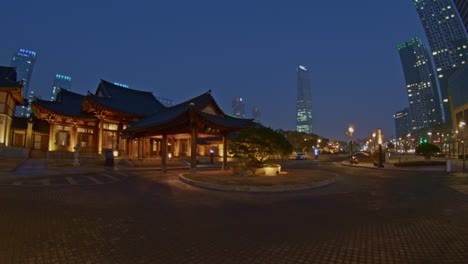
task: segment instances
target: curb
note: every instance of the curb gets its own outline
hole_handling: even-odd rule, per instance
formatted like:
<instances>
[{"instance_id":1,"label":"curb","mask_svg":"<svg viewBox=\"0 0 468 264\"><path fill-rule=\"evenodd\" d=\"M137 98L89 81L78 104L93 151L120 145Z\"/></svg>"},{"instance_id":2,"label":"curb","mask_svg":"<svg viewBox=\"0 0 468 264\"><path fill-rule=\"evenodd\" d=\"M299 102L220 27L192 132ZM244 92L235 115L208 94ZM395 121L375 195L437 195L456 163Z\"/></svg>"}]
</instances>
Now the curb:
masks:
<instances>
[{"instance_id":1,"label":"curb","mask_svg":"<svg viewBox=\"0 0 468 264\"><path fill-rule=\"evenodd\" d=\"M213 190L227 191L244 192L258 192L262 193L285 192L307 190L322 187L336 182L337 174L333 174L335 176L327 180L307 184L283 186L241 186L225 185L217 184L195 181L187 178L183 176L185 174L179 174L179 180L189 185L201 188Z\"/></svg>"},{"instance_id":2,"label":"curb","mask_svg":"<svg viewBox=\"0 0 468 264\"><path fill-rule=\"evenodd\" d=\"M343 166L354 167L369 169L382 170L388 170L406 172L416 171L419 172L432 172L445 173L450 174L454 172L454 171L447 173L444 166L444 169L438 170L427 170L423 169L423 166L419 167L416 169L404 169L395 167L392 165L387 165L390 163L384 164L384 167L382 168L375 166L369 167L371 166L364 166L349 164L343 163L345 162L341 162L339 163Z\"/></svg>"}]
</instances>

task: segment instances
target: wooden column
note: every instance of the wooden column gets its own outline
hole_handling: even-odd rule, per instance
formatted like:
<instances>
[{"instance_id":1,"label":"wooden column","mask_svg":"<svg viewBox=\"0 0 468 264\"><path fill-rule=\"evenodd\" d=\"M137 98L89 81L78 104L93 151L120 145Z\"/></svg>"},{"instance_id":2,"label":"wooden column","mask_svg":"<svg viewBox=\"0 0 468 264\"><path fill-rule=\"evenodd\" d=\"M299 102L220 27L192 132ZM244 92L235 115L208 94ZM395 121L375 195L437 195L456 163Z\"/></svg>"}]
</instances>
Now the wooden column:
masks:
<instances>
[{"instance_id":1,"label":"wooden column","mask_svg":"<svg viewBox=\"0 0 468 264\"><path fill-rule=\"evenodd\" d=\"M197 164L197 134L196 127L194 126L192 126L191 133L191 166L190 171L191 173L195 173L196 172Z\"/></svg>"},{"instance_id":2,"label":"wooden column","mask_svg":"<svg viewBox=\"0 0 468 264\"><path fill-rule=\"evenodd\" d=\"M223 154L222 169L223 171L227 169L227 134L223 134Z\"/></svg>"},{"instance_id":3,"label":"wooden column","mask_svg":"<svg viewBox=\"0 0 468 264\"><path fill-rule=\"evenodd\" d=\"M49 121L49 127L50 125L49 134L49 144L48 151L53 151L54 144L55 134L54 122L53 121Z\"/></svg>"},{"instance_id":4,"label":"wooden column","mask_svg":"<svg viewBox=\"0 0 468 264\"><path fill-rule=\"evenodd\" d=\"M28 149L33 149L33 134L32 136L33 128L33 122L32 118L29 118L28 121L26 133L26 142L25 147Z\"/></svg>"},{"instance_id":5,"label":"wooden column","mask_svg":"<svg viewBox=\"0 0 468 264\"><path fill-rule=\"evenodd\" d=\"M99 121L99 125L98 142L98 154L102 154L103 135L103 125L104 121L102 115L100 118L98 115Z\"/></svg>"},{"instance_id":6,"label":"wooden column","mask_svg":"<svg viewBox=\"0 0 468 264\"><path fill-rule=\"evenodd\" d=\"M161 152L161 171L164 173L166 173L167 153L167 135L165 134L162 135Z\"/></svg>"},{"instance_id":7,"label":"wooden column","mask_svg":"<svg viewBox=\"0 0 468 264\"><path fill-rule=\"evenodd\" d=\"M141 138L138 138L137 141L137 159L140 160L141 158Z\"/></svg>"},{"instance_id":8,"label":"wooden column","mask_svg":"<svg viewBox=\"0 0 468 264\"><path fill-rule=\"evenodd\" d=\"M74 148L76 145L78 141L77 134L77 129L76 122L73 122L73 124L71 134L71 146L73 151L74 149Z\"/></svg>"}]
</instances>

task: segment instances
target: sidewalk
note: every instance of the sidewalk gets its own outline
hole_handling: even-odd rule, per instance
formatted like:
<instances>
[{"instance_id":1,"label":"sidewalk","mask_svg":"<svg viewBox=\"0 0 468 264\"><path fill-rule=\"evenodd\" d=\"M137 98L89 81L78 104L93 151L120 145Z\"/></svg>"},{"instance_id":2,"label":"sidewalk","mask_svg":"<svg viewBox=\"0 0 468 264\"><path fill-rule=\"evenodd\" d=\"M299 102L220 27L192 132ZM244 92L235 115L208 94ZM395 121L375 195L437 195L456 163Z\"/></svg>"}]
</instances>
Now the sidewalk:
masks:
<instances>
[{"instance_id":1,"label":"sidewalk","mask_svg":"<svg viewBox=\"0 0 468 264\"><path fill-rule=\"evenodd\" d=\"M136 171L147 171L162 170L159 162L155 162L153 166L135 167L119 165L118 159L115 162L115 166L104 166L105 161L102 162L102 166L94 166L90 167L82 166L70 166L59 168L47 169L47 159L28 159L23 162L12 172L0 172L0 181L8 181L29 178L27 179L60 176L68 176L72 175L99 172L118 170L119 171L129 170ZM190 165L183 162L173 162L169 161L167 164L167 170L185 169L189 169ZM199 164L196 168L212 168L219 167L219 164Z\"/></svg>"},{"instance_id":2,"label":"sidewalk","mask_svg":"<svg viewBox=\"0 0 468 264\"><path fill-rule=\"evenodd\" d=\"M346 166L356 167L360 167L374 169L386 170L407 171L412 171L443 172L447 172L451 174L455 174L458 176L468 176L468 161L464 161L466 162L465 167L466 165L465 171L463 171L463 160L457 159L450 159L450 167L448 171L447 165L443 166L417 166L397 167L393 165L394 162L398 162L398 160L393 159L388 162L383 163L384 167L380 168L381 167L376 166L372 163L367 163L361 162L357 164L352 164L346 159L341 162L341 165ZM438 159L441 160L446 160L444 159Z\"/></svg>"}]
</instances>

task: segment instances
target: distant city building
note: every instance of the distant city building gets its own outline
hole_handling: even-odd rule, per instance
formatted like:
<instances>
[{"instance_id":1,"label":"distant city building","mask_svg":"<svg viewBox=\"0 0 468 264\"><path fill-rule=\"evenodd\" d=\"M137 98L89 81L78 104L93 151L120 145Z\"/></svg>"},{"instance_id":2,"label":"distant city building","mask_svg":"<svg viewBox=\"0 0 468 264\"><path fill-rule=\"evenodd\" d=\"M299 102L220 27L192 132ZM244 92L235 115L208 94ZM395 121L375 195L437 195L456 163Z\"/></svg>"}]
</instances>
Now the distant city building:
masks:
<instances>
[{"instance_id":1,"label":"distant city building","mask_svg":"<svg viewBox=\"0 0 468 264\"><path fill-rule=\"evenodd\" d=\"M310 79L308 71L304 66L300 65L297 69L297 104L296 127L296 132L312 133L312 109L311 92Z\"/></svg>"},{"instance_id":2,"label":"distant city building","mask_svg":"<svg viewBox=\"0 0 468 264\"><path fill-rule=\"evenodd\" d=\"M51 101L55 101L56 99L57 94L60 89L65 89L69 91L71 90L71 85L72 85L71 81L71 77L65 75L57 74L56 75L53 84L52 92L51 97Z\"/></svg>"},{"instance_id":3,"label":"distant city building","mask_svg":"<svg viewBox=\"0 0 468 264\"><path fill-rule=\"evenodd\" d=\"M467 87L468 81L468 65L465 65L449 78L449 88L451 92L451 97L452 113L453 111L452 118L455 122L453 122L453 129L457 131L460 121L468 122L468 91Z\"/></svg>"},{"instance_id":4,"label":"distant city building","mask_svg":"<svg viewBox=\"0 0 468 264\"><path fill-rule=\"evenodd\" d=\"M462 20L464 24L465 28L465 29L468 33L468 1L464 0L453 0L455 5Z\"/></svg>"},{"instance_id":5,"label":"distant city building","mask_svg":"<svg viewBox=\"0 0 468 264\"><path fill-rule=\"evenodd\" d=\"M232 114L237 117L241 118L245 118L245 103L244 103L242 98L240 97L234 97L232 101Z\"/></svg>"},{"instance_id":6,"label":"distant city building","mask_svg":"<svg viewBox=\"0 0 468 264\"><path fill-rule=\"evenodd\" d=\"M428 127L442 122L437 84L432 64L427 50L419 38L414 38L397 46L400 56L404 73L410 109L411 115L411 130L417 130Z\"/></svg>"},{"instance_id":7,"label":"distant city building","mask_svg":"<svg viewBox=\"0 0 468 264\"><path fill-rule=\"evenodd\" d=\"M410 109L406 108L402 110L395 113L394 118L395 124L396 138L401 137L406 135L412 131L411 126L411 120Z\"/></svg>"},{"instance_id":8,"label":"distant city building","mask_svg":"<svg viewBox=\"0 0 468 264\"><path fill-rule=\"evenodd\" d=\"M159 96L156 97L159 102L161 102L164 106L169 107L174 105L173 101L174 100L165 98L161 97L157 97Z\"/></svg>"},{"instance_id":9,"label":"distant city building","mask_svg":"<svg viewBox=\"0 0 468 264\"><path fill-rule=\"evenodd\" d=\"M417 10L428 40L432 53L437 73L439 84L443 114L442 116L445 122L451 123L451 117L449 101L448 79L457 69L467 62L468 50L468 41L467 32L455 5L451 0L414 0L414 4ZM466 0L458 1L460 7L466 5Z\"/></svg>"},{"instance_id":10,"label":"distant city building","mask_svg":"<svg viewBox=\"0 0 468 264\"><path fill-rule=\"evenodd\" d=\"M28 99L29 102L33 96L35 92L29 90L30 83L33 70L35 64L36 56L36 52L24 49L20 49L19 51L13 54L10 66L15 67L17 74L17 80L23 82L23 97ZM15 116L29 116L30 111L27 106L18 106L15 110Z\"/></svg>"},{"instance_id":11,"label":"distant city building","mask_svg":"<svg viewBox=\"0 0 468 264\"><path fill-rule=\"evenodd\" d=\"M252 116L255 121L259 121L260 120L261 114L260 110L258 106L254 106L252 109Z\"/></svg>"},{"instance_id":12,"label":"distant city building","mask_svg":"<svg viewBox=\"0 0 468 264\"><path fill-rule=\"evenodd\" d=\"M129 85L123 83L115 82L113 84L121 87L128 88L129 88Z\"/></svg>"}]
</instances>

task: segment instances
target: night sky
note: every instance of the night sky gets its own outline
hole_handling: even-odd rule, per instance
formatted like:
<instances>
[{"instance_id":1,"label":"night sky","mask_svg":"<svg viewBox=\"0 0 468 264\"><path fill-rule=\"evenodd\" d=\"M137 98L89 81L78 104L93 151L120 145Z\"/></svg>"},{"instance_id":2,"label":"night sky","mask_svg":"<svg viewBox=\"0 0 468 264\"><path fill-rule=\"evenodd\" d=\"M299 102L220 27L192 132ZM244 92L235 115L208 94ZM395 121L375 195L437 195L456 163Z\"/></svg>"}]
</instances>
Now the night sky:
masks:
<instances>
[{"instance_id":1,"label":"night sky","mask_svg":"<svg viewBox=\"0 0 468 264\"><path fill-rule=\"evenodd\" d=\"M261 111L261 123L274 129L295 130L297 65L305 65L310 71L313 109L313 133L333 139L347 139L345 132L349 124L354 124L356 137L367 137L380 126L387 138L395 134L393 114L408 105L402 68L396 45L417 35L426 40L412 0L377 1L373 0L350 1L346 0L324 1L297 0L285 1L270 0L260 1L249 0L225 1L220 0L120 1L35 1L6 1L2 3L3 36L0 45L0 65L8 66L14 52L21 48L33 50L38 53L30 88L45 99L50 98L52 83L56 73L72 76L72 91L84 94L88 91L94 92L101 79L128 84L131 88L153 92L157 96L172 99L176 103L187 100L211 89L215 98L225 112L231 113L231 101L234 96L241 96L245 100L247 117L251 117L252 106L259 106Z\"/></svg>"}]
</instances>

